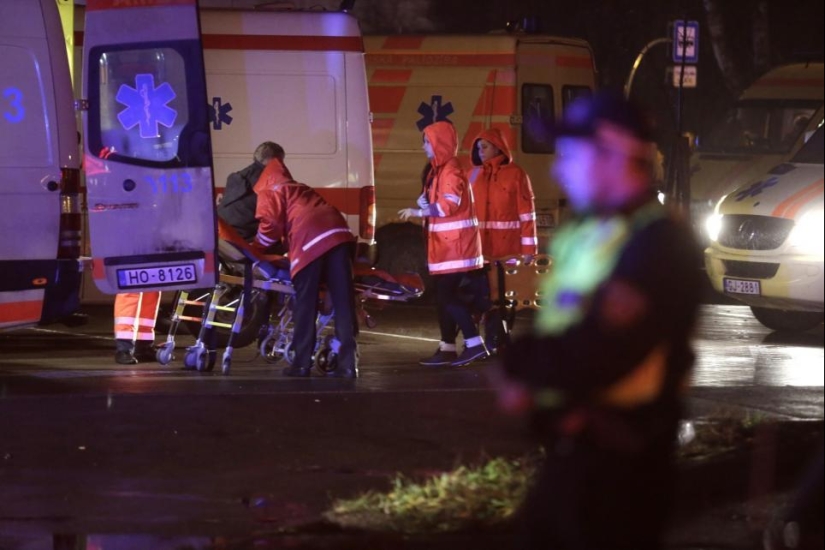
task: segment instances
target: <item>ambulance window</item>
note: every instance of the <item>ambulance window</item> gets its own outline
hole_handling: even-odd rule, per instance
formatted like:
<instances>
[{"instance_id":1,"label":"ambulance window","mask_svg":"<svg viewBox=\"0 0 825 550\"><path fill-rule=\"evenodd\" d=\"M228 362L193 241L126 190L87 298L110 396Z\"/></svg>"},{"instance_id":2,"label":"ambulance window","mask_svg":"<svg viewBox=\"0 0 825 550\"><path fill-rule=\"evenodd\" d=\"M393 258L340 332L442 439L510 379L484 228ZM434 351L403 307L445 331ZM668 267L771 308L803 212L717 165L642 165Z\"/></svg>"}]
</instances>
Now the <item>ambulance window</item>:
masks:
<instances>
[{"instance_id":1,"label":"ambulance window","mask_svg":"<svg viewBox=\"0 0 825 550\"><path fill-rule=\"evenodd\" d=\"M592 90L586 86L579 86L565 85L562 89L562 99L563 103L562 108L566 109L569 104L581 97L588 97L592 95Z\"/></svg>"},{"instance_id":2,"label":"ambulance window","mask_svg":"<svg viewBox=\"0 0 825 550\"><path fill-rule=\"evenodd\" d=\"M523 119L522 132L522 149L525 153L544 154L550 154L554 152L555 144L551 132L554 122L554 99L552 86L544 84L523 84L522 89L522 115Z\"/></svg>"},{"instance_id":3,"label":"ambulance window","mask_svg":"<svg viewBox=\"0 0 825 550\"><path fill-rule=\"evenodd\" d=\"M798 101L757 100L741 102L728 111L724 117L701 142L701 151L707 152L759 154L764 153L785 153L791 150L798 142L814 113L819 106L818 102Z\"/></svg>"},{"instance_id":4,"label":"ambulance window","mask_svg":"<svg viewBox=\"0 0 825 550\"><path fill-rule=\"evenodd\" d=\"M822 124L793 158L791 162L814 164L825 164L825 128Z\"/></svg>"},{"instance_id":5,"label":"ambulance window","mask_svg":"<svg viewBox=\"0 0 825 550\"><path fill-rule=\"evenodd\" d=\"M40 69L34 56L25 48L8 45L0 45L0 91L0 166L44 166L50 164L52 156L51 144L47 133L48 121L43 91L43 84L40 79Z\"/></svg>"},{"instance_id":6,"label":"ambulance window","mask_svg":"<svg viewBox=\"0 0 825 550\"><path fill-rule=\"evenodd\" d=\"M203 69L197 42L174 42L150 47L94 48L90 55L89 88L90 104L97 107L89 110L89 142L91 151L122 162L154 166L203 166L209 164L208 145L208 127L205 120L207 108L196 99L206 96L196 88L201 80L196 71Z\"/></svg>"}]
</instances>

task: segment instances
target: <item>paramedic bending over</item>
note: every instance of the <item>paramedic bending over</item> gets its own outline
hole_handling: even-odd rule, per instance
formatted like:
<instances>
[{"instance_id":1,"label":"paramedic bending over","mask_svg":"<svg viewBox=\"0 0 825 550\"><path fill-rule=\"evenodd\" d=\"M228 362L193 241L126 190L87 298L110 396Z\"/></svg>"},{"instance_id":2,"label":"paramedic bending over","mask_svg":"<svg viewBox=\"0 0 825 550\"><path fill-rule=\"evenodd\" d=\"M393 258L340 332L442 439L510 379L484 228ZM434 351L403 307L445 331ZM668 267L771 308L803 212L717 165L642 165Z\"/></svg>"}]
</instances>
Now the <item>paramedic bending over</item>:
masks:
<instances>
[{"instance_id":1,"label":"paramedic bending over","mask_svg":"<svg viewBox=\"0 0 825 550\"><path fill-rule=\"evenodd\" d=\"M354 238L343 215L309 186L295 181L281 160L273 157L267 165L254 188L258 198L256 216L260 223L253 245L260 252L281 241L288 247L291 280L296 292L294 304L294 340L295 358L292 364L282 371L285 376L309 377L312 365L312 355L316 341L316 323L320 287L323 282L330 293L334 310L335 336L340 345L337 351L338 367L326 376L349 378L358 378L356 350L357 321L355 316L352 259Z\"/></svg>"}]
</instances>

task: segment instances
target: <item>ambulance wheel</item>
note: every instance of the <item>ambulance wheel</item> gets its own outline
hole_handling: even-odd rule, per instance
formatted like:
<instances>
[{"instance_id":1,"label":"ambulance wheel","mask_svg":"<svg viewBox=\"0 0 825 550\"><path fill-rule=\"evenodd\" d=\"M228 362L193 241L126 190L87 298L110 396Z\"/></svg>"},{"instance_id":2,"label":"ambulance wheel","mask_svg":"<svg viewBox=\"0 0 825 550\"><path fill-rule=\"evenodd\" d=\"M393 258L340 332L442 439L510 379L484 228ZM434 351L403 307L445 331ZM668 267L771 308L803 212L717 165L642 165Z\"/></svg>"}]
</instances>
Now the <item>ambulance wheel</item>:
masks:
<instances>
[{"instance_id":1,"label":"ambulance wheel","mask_svg":"<svg viewBox=\"0 0 825 550\"><path fill-rule=\"evenodd\" d=\"M819 312L791 311L758 307L751 307L753 314L760 323L769 328L775 331L786 332L802 332L816 327L823 322L823 313Z\"/></svg>"},{"instance_id":2,"label":"ambulance wheel","mask_svg":"<svg viewBox=\"0 0 825 550\"><path fill-rule=\"evenodd\" d=\"M170 363L173 359L174 344L165 344L156 350L156 359L158 363L162 365L166 365Z\"/></svg>"},{"instance_id":3,"label":"ambulance wheel","mask_svg":"<svg viewBox=\"0 0 825 550\"><path fill-rule=\"evenodd\" d=\"M231 367L231 357L230 357L225 353L222 360L222 374L224 375L228 375L230 371Z\"/></svg>"}]
</instances>

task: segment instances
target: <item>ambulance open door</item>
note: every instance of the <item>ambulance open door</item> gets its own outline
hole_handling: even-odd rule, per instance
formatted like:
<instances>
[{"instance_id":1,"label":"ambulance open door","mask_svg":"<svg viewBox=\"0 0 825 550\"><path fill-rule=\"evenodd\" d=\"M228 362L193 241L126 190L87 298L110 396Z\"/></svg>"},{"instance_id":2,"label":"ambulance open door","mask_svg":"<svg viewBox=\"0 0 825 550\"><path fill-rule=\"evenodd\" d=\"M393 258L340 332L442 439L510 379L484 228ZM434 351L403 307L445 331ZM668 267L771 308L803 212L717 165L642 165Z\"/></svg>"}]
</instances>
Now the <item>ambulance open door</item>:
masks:
<instances>
[{"instance_id":1,"label":"ambulance open door","mask_svg":"<svg viewBox=\"0 0 825 550\"><path fill-rule=\"evenodd\" d=\"M215 284L216 264L216 240L211 153L203 58L196 0L87 0L83 50L84 156L93 276L101 292L112 293L178 289L188 287L209 287Z\"/></svg>"}]
</instances>

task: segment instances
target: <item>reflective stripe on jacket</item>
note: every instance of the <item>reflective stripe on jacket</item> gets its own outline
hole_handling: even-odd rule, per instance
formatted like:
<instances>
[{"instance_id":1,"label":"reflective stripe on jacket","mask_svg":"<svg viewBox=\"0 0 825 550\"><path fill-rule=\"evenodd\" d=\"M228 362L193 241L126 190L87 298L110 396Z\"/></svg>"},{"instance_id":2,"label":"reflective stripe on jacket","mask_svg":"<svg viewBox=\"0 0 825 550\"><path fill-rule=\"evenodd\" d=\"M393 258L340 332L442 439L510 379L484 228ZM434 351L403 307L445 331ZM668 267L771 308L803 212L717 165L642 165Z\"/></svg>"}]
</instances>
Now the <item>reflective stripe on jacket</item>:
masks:
<instances>
[{"instance_id":1,"label":"reflective stripe on jacket","mask_svg":"<svg viewBox=\"0 0 825 550\"><path fill-rule=\"evenodd\" d=\"M427 186L427 197L433 211L438 215L427 216L428 242L428 265L430 273L434 275L471 271L483 267L483 260L477 220L475 214L472 192L456 156L457 148L457 137L454 127L449 122L437 122L424 129L424 133L433 147L435 158L431 160L432 169Z\"/></svg>"},{"instance_id":2,"label":"reflective stripe on jacket","mask_svg":"<svg viewBox=\"0 0 825 550\"><path fill-rule=\"evenodd\" d=\"M473 143L472 152L472 161L475 166L470 172L469 178L475 200L476 212L479 224L483 255L488 259L524 254L537 255L536 217L534 195L529 177L523 169L514 163L506 140L498 129L489 129L480 133ZM487 140L503 153L483 163L478 154L477 144L480 139Z\"/></svg>"},{"instance_id":3,"label":"reflective stripe on jacket","mask_svg":"<svg viewBox=\"0 0 825 550\"><path fill-rule=\"evenodd\" d=\"M255 186L255 191L258 195L256 216L260 221L258 232L255 238L256 243L266 248L281 240L287 242L290 265L290 273L293 278L303 268L333 248L341 244L352 242L354 238L343 215L336 208L329 204L313 189L306 184L295 182L285 165L277 159L271 159Z\"/></svg>"}]
</instances>

